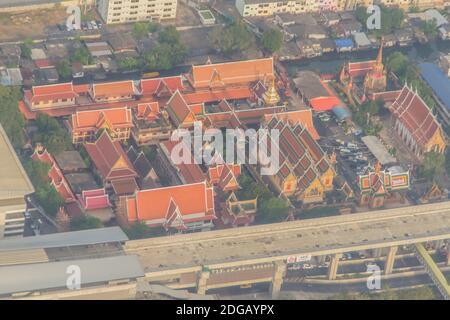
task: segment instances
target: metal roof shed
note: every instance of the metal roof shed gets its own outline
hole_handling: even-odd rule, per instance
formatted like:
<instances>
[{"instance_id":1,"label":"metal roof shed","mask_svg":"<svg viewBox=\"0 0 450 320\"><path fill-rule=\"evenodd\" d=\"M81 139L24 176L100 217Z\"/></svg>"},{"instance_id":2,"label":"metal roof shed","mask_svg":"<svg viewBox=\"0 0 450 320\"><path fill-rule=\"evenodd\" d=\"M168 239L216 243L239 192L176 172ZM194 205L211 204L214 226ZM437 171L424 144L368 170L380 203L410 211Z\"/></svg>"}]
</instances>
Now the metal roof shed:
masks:
<instances>
[{"instance_id":1,"label":"metal roof shed","mask_svg":"<svg viewBox=\"0 0 450 320\"><path fill-rule=\"evenodd\" d=\"M363 143L367 146L369 150L376 158L382 165L391 164L396 163L397 161L388 151L378 138L375 136L363 136L362 139Z\"/></svg>"}]
</instances>

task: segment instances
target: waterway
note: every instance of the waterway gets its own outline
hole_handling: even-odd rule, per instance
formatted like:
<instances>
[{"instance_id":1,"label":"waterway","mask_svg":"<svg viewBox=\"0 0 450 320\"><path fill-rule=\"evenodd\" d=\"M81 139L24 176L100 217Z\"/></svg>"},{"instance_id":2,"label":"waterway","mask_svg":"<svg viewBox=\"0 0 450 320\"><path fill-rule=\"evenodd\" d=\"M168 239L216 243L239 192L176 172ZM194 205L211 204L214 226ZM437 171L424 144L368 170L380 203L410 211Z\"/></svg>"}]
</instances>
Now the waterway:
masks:
<instances>
[{"instance_id":1,"label":"waterway","mask_svg":"<svg viewBox=\"0 0 450 320\"><path fill-rule=\"evenodd\" d=\"M299 70L309 70L320 74L337 73L345 63L376 59L378 49L371 49L373 50L357 51L346 53L329 53L322 56L311 59L305 59L294 61L283 62L292 78ZM385 48L383 53L385 57L394 52L399 51L408 56L410 60L417 64L421 62L432 62L436 61L441 53L447 54L450 53L450 41L438 41L438 42L427 44L416 44L412 46L404 47L395 47Z\"/></svg>"}]
</instances>

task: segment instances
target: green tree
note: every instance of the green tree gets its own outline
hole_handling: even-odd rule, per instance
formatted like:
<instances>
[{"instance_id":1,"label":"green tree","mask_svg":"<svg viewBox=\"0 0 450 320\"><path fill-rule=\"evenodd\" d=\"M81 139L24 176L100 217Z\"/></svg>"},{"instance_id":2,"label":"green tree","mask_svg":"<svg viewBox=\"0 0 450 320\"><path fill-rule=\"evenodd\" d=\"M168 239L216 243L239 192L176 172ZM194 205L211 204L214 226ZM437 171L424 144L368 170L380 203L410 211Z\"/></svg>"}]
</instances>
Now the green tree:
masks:
<instances>
[{"instance_id":1,"label":"green tree","mask_svg":"<svg viewBox=\"0 0 450 320\"><path fill-rule=\"evenodd\" d=\"M419 168L419 175L425 178L429 181L435 181L441 177L442 177L445 172L445 157L443 154L436 152L428 152L424 154L424 159L421 166Z\"/></svg>"},{"instance_id":2,"label":"green tree","mask_svg":"<svg viewBox=\"0 0 450 320\"><path fill-rule=\"evenodd\" d=\"M134 24L132 33L133 35L136 39L141 39L145 37L150 33L151 33L155 32L159 30L159 26L157 23L147 22L138 22Z\"/></svg>"},{"instance_id":3,"label":"green tree","mask_svg":"<svg viewBox=\"0 0 450 320\"><path fill-rule=\"evenodd\" d=\"M67 80L71 78L72 74L71 66L69 61L67 59L63 59L57 63L57 71L59 75L63 80Z\"/></svg>"},{"instance_id":4,"label":"green tree","mask_svg":"<svg viewBox=\"0 0 450 320\"><path fill-rule=\"evenodd\" d=\"M400 52L395 52L388 56L388 57L386 61L386 68L391 71L395 73L398 76L402 76L405 74L409 64L409 61L407 56Z\"/></svg>"},{"instance_id":5,"label":"green tree","mask_svg":"<svg viewBox=\"0 0 450 320\"><path fill-rule=\"evenodd\" d=\"M36 120L36 124L39 130L34 134L32 139L34 143L41 143L51 154L56 155L64 151L72 149L71 140L66 130L64 130L56 119L49 116L47 114L39 113Z\"/></svg>"},{"instance_id":6,"label":"green tree","mask_svg":"<svg viewBox=\"0 0 450 320\"><path fill-rule=\"evenodd\" d=\"M257 219L261 222L265 223L269 223L278 222L283 220L287 218L289 208L287 203L284 199L273 197L267 199L262 199L262 203L259 207Z\"/></svg>"},{"instance_id":7,"label":"green tree","mask_svg":"<svg viewBox=\"0 0 450 320\"><path fill-rule=\"evenodd\" d=\"M22 97L21 93L20 88L16 87L8 87L0 85L0 122L9 138L12 144L16 148L21 148L25 141L24 130L25 122L23 116L18 108L18 104Z\"/></svg>"},{"instance_id":8,"label":"green tree","mask_svg":"<svg viewBox=\"0 0 450 320\"><path fill-rule=\"evenodd\" d=\"M54 217L55 217L60 207L64 205L64 200L54 187L49 184L45 184L38 187L35 193L37 200L46 213Z\"/></svg>"},{"instance_id":9,"label":"green tree","mask_svg":"<svg viewBox=\"0 0 450 320\"><path fill-rule=\"evenodd\" d=\"M159 44L157 45L147 54L144 57L147 67L151 69L162 70L166 70L170 69L179 64L183 62L186 56L187 52L186 48L181 42L179 33L174 26L170 26L161 30L158 37Z\"/></svg>"},{"instance_id":10,"label":"green tree","mask_svg":"<svg viewBox=\"0 0 450 320\"><path fill-rule=\"evenodd\" d=\"M264 32L261 38L261 44L263 48L264 49L270 53L273 53L281 49L283 41L283 36L282 32L276 29L271 29L264 31Z\"/></svg>"},{"instance_id":11,"label":"green tree","mask_svg":"<svg viewBox=\"0 0 450 320\"><path fill-rule=\"evenodd\" d=\"M435 19L431 19L433 20L423 22L421 29L429 40L433 40L437 38L438 34L438 30L437 23Z\"/></svg>"},{"instance_id":12,"label":"green tree","mask_svg":"<svg viewBox=\"0 0 450 320\"><path fill-rule=\"evenodd\" d=\"M238 52L244 51L248 49L254 45L255 41L253 34L248 30L245 24L241 21L236 21L231 24L224 27L222 26L217 26L209 33L208 38L212 47L218 52L228 56Z\"/></svg>"},{"instance_id":13,"label":"green tree","mask_svg":"<svg viewBox=\"0 0 450 320\"><path fill-rule=\"evenodd\" d=\"M140 63L139 59L132 57L124 57L124 58L117 60L117 62L119 69L123 71L127 71L136 70L140 68Z\"/></svg>"},{"instance_id":14,"label":"green tree","mask_svg":"<svg viewBox=\"0 0 450 320\"><path fill-rule=\"evenodd\" d=\"M130 239L141 239L153 237L162 236L166 234L167 233L163 228L159 227L150 227L145 224L146 223L140 222L135 222L130 228L125 230L126 233Z\"/></svg>"},{"instance_id":15,"label":"green tree","mask_svg":"<svg viewBox=\"0 0 450 320\"><path fill-rule=\"evenodd\" d=\"M77 42L76 48L73 53L71 57L71 62L78 62L84 65L88 65L92 63L93 60L88 50L81 42Z\"/></svg>"},{"instance_id":16,"label":"green tree","mask_svg":"<svg viewBox=\"0 0 450 320\"><path fill-rule=\"evenodd\" d=\"M100 219L97 218L92 216L84 215L77 218L72 219L70 223L70 229L73 231L91 229L102 228L103 224Z\"/></svg>"}]
</instances>

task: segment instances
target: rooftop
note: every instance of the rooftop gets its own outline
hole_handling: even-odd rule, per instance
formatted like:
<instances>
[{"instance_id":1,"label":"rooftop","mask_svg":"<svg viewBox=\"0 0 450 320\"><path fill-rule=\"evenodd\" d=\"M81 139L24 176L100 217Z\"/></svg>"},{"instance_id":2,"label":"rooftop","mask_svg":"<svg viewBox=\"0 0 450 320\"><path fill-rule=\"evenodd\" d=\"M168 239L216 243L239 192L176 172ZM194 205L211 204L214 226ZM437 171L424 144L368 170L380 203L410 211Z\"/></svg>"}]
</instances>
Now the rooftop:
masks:
<instances>
[{"instance_id":1,"label":"rooftop","mask_svg":"<svg viewBox=\"0 0 450 320\"><path fill-rule=\"evenodd\" d=\"M11 199L21 197L34 192L34 189L9 140L2 126L0 124L0 154L2 155L0 158L0 199Z\"/></svg>"},{"instance_id":2,"label":"rooftop","mask_svg":"<svg viewBox=\"0 0 450 320\"><path fill-rule=\"evenodd\" d=\"M107 227L109 228L94 229L42 235L31 237L5 239L0 241L0 252L5 251L27 250L34 249L42 249L64 247L84 245L89 245L113 242L123 242L129 239L120 227Z\"/></svg>"},{"instance_id":3,"label":"rooftop","mask_svg":"<svg viewBox=\"0 0 450 320\"><path fill-rule=\"evenodd\" d=\"M124 279L136 278L144 276L143 270L136 256L118 256L95 259L75 260L64 261L7 266L0 267L0 295L24 292L63 288L67 290L67 271L70 266L75 265L82 269L81 286Z\"/></svg>"}]
</instances>

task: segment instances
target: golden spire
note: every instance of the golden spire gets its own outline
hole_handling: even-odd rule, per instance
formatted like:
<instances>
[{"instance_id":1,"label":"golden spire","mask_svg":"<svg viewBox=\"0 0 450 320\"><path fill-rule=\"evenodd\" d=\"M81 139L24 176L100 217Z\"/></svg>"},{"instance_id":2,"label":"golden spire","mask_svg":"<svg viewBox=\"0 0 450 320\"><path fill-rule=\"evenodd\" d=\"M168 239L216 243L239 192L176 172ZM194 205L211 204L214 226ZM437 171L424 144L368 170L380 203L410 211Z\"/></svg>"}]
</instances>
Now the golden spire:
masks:
<instances>
[{"instance_id":1,"label":"golden spire","mask_svg":"<svg viewBox=\"0 0 450 320\"><path fill-rule=\"evenodd\" d=\"M381 37L380 44L380 46L376 62L377 66L382 66L383 62L382 64L383 54L383 37Z\"/></svg>"},{"instance_id":2,"label":"golden spire","mask_svg":"<svg viewBox=\"0 0 450 320\"><path fill-rule=\"evenodd\" d=\"M271 86L266 90L263 96L264 100L266 104L273 105L279 102L280 98L278 93L276 89L275 83L275 79L273 79L272 82Z\"/></svg>"}]
</instances>

